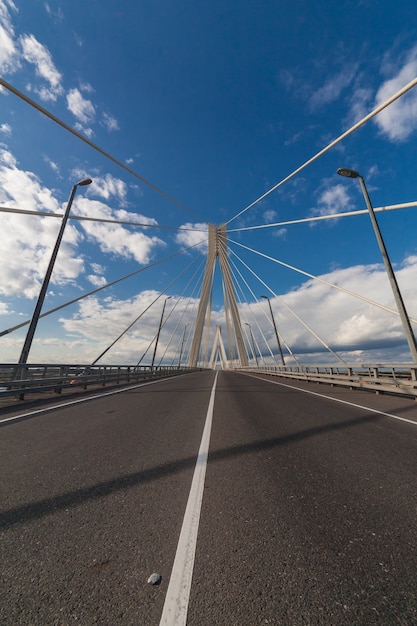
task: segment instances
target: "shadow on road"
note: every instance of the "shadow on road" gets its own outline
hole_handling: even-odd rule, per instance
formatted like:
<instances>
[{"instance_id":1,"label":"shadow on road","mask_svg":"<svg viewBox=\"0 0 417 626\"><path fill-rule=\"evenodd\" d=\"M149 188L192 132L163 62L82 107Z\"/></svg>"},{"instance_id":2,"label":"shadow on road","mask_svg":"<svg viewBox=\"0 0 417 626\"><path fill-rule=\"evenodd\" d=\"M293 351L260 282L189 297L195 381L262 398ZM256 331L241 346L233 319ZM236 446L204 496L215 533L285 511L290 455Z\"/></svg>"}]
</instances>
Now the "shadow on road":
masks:
<instances>
[{"instance_id":1,"label":"shadow on road","mask_svg":"<svg viewBox=\"0 0 417 626\"><path fill-rule=\"evenodd\" d=\"M180 460L160 465L150 469L120 477L88 487L72 491L36 502L11 509L3 513L0 517L0 527L6 528L55 513L56 511L80 505L87 501L102 498L122 490L128 489L157 480L162 479L166 476L194 467L196 462L196 455ZM266 440L260 440L215 451L209 452L209 462L213 463L238 456L266 450L304 440L308 438L322 435L329 432L353 427L367 423L378 421L382 417L377 414L373 414L308 429L295 433Z\"/></svg>"}]
</instances>

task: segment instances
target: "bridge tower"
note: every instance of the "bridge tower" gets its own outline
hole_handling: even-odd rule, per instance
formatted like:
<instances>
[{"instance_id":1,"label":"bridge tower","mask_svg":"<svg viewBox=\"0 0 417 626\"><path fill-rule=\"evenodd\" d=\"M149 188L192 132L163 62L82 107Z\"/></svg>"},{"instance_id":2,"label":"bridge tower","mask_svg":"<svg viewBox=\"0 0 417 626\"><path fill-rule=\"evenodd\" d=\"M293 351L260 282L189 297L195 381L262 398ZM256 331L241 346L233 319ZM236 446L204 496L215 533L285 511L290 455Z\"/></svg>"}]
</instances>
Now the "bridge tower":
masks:
<instances>
[{"instance_id":1,"label":"bridge tower","mask_svg":"<svg viewBox=\"0 0 417 626\"><path fill-rule=\"evenodd\" d=\"M235 350L237 351L237 356L240 366L248 366L248 354L243 338L242 327L237 305L227 252L226 225L215 226L209 223L208 228L208 251L193 339L190 350L188 366L196 368L202 348L206 355L206 360L208 364L208 345L210 334L212 291L213 282L216 266L218 260L223 282L224 304L228 344L228 361L224 360L223 343L218 329L214 343L218 346L220 341L222 356L222 361L227 363L234 358ZM213 361L213 353L210 360L212 365ZM200 357L200 361L205 360Z\"/></svg>"}]
</instances>

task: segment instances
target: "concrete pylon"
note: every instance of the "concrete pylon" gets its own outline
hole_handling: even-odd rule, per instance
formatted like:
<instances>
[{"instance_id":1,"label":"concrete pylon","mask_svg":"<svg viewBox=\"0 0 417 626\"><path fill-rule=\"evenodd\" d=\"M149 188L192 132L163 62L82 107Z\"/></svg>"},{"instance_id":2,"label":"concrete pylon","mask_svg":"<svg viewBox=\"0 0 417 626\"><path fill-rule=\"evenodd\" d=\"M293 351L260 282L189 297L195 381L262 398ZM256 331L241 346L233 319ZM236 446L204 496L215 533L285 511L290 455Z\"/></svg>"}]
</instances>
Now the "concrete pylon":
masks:
<instances>
[{"instance_id":1,"label":"concrete pylon","mask_svg":"<svg viewBox=\"0 0 417 626\"><path fill-rule=\"evenodd\" d=\"M228 361L226 355L225 349L221 334L221 330L220 326L216 326L216 331L215 338L213 344L212 351L209 363L209 367L212 369L215 369L219 357L221 357L222 369L226 369L228 365Z\"/></svg>"},{"instance_id":2,"label":"concrete pylon","mask_svg":"<svg viewBox=\"0 0 417 626\"><path fill-rule=\"evenodd\" d=\"M211 295L217 258L218 259L224 286L224 301L226 320L230 318L240 366L248 366L248 353L244 342L241 323L236 301L235 293L227 253L226 225L216 226L208 224L208 251L205 272L203 280L194 334L190 350L188 366L196 367L198 363L204 328L206 320L211 318ZM231 345L228 349L230 354ZM228 337L230 343L229 332Z\"/></svg>"}]
</instances>

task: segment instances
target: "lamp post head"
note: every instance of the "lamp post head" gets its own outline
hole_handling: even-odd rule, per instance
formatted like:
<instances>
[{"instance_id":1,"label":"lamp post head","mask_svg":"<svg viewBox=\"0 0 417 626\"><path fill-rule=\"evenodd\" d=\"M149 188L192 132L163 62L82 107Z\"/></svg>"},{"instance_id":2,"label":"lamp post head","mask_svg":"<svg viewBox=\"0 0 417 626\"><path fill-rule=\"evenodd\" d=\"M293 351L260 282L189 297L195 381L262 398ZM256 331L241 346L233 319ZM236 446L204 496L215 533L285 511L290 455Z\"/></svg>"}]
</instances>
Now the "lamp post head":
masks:
<instances>
[{"instance_id":1,"label":"lamp post head","mask_svg":"<svg viewBox=\"0 0 417 626\"><path fill-rule=\"evenodd\" d=\"M264 295L259 296L264 299L270 300L269 299L269 297Z\"/></svg>"},{"instance_id":2,"label":"lamp post head","mask_svg":"<svg viewBox=\"0 0 417 626\"><path fill-rule=\"evenodd\" d=\"M84 186L88 185L92 183L92 179L91 178L87 178L82 180L77 183L76 182L76 186Z\"/></svg>"},{"instance_id":3,"label":"lamp post head","mask_svg":"<svg viewBox=\"0 0 417 626\"><path fill-rule=\"evenodd\" d=\"M345 177L352 178L356 178L360 177L359 171L358 173L357 171L350 169L344 168L340 168L337 170L337 174L338 174Z\"/></svg>"}]
</instances>

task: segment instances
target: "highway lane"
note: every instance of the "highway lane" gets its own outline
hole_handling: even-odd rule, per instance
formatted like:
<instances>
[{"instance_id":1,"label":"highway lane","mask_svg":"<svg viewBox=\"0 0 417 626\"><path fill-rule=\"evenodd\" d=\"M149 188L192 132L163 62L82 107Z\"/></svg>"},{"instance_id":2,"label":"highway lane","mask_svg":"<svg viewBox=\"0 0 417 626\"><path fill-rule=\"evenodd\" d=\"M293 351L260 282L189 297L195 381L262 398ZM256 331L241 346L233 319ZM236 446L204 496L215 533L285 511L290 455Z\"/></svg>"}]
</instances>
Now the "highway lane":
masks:
<instances>
[{"instance_id":1,"label":"highway lane","mask_svg":"<svg viewBox=\"0 0 417 626\"><path fill-rule=\"evenodd\" d=\"M187 624L194 626L341 624L417 624L416 601L417 542L416 527L417 426L343 403L351 401L413 420L417 417L416 402L318 385L278 383L231 372L219 372L215 398L212 432ZM214 371L187 375L53 411L0 427L3 525L0 624L88 624L159 626L215 375ZM153 570L163 574L162 584L154 588L145 582ZM314 394L329 394L342 401L338 403Z\"/></svg>"},{"instance_id":2,"label":"highway lane","mask_svg":"<svg viewBox=\"0 0 417 626\"><path fill-rule=\"evenodd\" d=\"M219 379L199 537L189 611L189 623L203 626L268 624L281 625L369 625L417 624L417 597L416 588L417 554L416 510L417 494L417 427L361 409L298 391L290 385L271 384L259 378L225 372ZM361 394L349 395L348 391L306 384L304 388L317 393L334 392L340 398L384 407L415 419L417 415L415 403L395 398Z\"/></svg>"},{"instance_id":3,"label":"highway lane","mask_svg":"<svg viewBox=\"0 0 417 626\"><path fill-rule=\"evenodd\" d=\"M214 372L183 376L83 403L72 405L4 426L0 430L0 469L2 492L0 623L11 626L60 624L146 625L159 624L166 587L171 570L207 410ZM162 585L154 587L146 583L153 571L163 575Z\"/></svg>"}]
</instances>

